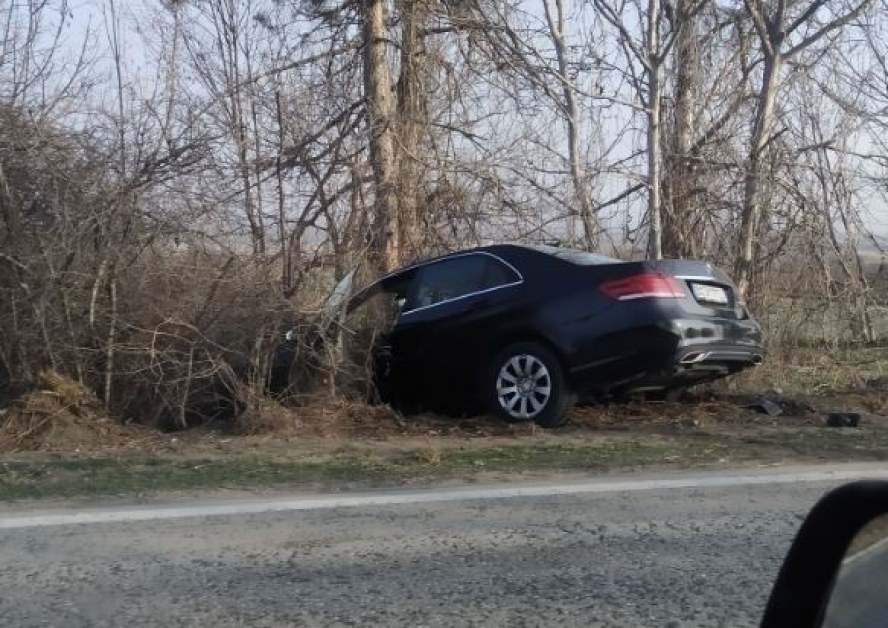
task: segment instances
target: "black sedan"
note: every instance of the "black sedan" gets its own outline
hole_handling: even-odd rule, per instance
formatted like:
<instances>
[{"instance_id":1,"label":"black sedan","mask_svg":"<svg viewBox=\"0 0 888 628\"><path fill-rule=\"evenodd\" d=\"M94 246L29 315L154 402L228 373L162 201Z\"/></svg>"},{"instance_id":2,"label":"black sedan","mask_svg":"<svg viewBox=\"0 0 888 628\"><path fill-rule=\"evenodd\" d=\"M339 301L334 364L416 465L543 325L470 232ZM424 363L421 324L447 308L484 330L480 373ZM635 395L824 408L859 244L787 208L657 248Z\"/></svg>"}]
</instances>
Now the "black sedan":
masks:
<instances>
[{"instance_id":1,"label":"black sedan","mask_svg":"<svg viewBox=\"0 0 888 628\"><path fill-rule=\"evenodd\" d=\"M729 375L763 361L762 328L749 314L733 283L724 273L705 262L686 260L624 262L595 254L552 246L504 244L477 248L435 258L393 272L356 294L349 302L349 321L371 321L385 329L376 345L376 377L383 399L407 407L434 407L443 403L468 408L471 401L482 402L487 410L510 421L535 421L544 426L560 426L577 399L647 391L668 391Z\"/></svg>"}]
</instances>

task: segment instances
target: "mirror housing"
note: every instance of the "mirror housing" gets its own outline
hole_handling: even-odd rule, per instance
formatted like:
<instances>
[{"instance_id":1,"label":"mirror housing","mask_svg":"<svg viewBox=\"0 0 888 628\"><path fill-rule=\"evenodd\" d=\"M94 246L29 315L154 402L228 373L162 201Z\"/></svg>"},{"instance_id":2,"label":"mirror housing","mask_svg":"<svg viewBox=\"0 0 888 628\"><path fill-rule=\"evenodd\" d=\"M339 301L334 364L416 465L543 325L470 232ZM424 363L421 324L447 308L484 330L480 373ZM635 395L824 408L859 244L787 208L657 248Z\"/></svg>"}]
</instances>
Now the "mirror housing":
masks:
<instances>
[{"instance_id":1,"label":"mirror housing","mask_svg":"<svg viewBox=\"0 0 888 628\"><path fill-rule=\"evenodd\" d=\"M888 481L853 481L826 494L813 508L804 521L785 559L771 593L761 624L762 628L802 626L819 626L823 621L835 580L847 551L855 537L869 522L888 512Z\"/></svg>"}]
</instances>

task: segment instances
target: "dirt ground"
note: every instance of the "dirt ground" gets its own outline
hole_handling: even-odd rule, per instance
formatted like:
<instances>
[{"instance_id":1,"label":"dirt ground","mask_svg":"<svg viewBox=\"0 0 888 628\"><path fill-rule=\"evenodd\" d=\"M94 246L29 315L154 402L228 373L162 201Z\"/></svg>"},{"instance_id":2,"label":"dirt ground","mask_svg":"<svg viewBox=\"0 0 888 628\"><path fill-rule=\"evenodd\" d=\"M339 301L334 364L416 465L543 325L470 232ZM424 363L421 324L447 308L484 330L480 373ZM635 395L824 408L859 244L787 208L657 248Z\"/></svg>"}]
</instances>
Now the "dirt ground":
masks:
<instances>
[{"instance_id":1,"label":"dirt ground","mask_svg":"<svg viewBox=\"0 0 888 628\"><path fill-rule=\"evenodd\" d=\"M722 386L685 393L679 401L659 402L642 400L578 407L563 428L544 430L531 423L510 425L488 416L457 418L425 414L404 417L385 407L325 401L291 409L266 399L257 404L238 424L165 433L108 419L95 395L79 384L54 373L43 373L38 388L0 411L0 454L6 460L39 453L123 453L202 454L259 451L330 451L352 446L376 450L437 449L487 447L514 444L561 444L596 443L627 439L653 440L698 434L729 436L797 432L825 426L828 412L859 413L866 428L888 434L888 376L871 377L842 388L790 395L773 389L760 396ZM776 417L751 408L761 396L777 402L783 412Z\"/></svg>"},{"instance_id":2,"label":"dirt ground","mask_svg":"<svg viewBox=\"0 0 888 628\"><path fill-rule=\"evenodd\" d=\"M236 422L167 433L109 418L96 396L82 385L53 373L43 373L36 388L0 409L0 504L24 500L128 498L213 491L265 491L279 487L322 490L504 480L556 473L625 471L685 468L734 468L742 466L888 461L888 377L880 373L863 377L856 371L853 377L789 394L782 379L763 373L752 382L741 379L686 393L671 403L641 400L577 407L564 427L544 430L531 423L511 425L488 416L456 418L427 414L402 416L385 407L326 400L292 408L261 398ZM836 413L859 413L858 427L827 427L827 416ZM750 389L780 405L780 415L763 414L753 407L759 399Z\"/></svg>"}]
</instances>

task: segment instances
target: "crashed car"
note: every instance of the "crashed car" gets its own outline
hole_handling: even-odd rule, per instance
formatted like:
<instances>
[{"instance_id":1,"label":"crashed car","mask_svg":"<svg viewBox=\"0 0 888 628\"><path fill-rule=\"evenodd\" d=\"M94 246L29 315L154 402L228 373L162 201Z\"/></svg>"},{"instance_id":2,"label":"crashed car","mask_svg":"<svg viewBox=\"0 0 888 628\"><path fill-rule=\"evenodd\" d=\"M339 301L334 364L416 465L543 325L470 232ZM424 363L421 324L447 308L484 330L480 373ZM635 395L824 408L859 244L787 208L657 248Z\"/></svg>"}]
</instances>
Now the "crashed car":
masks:
<instances>
[{"instance_id":1,"label":"crashed car","mask_svg":"<svg viewBox=\"0 0 888 628\"><path fill-rule=\"evenodd\" d=\"M502 244L451 253L396 270L347 298L345 327L354 333L362 327L378 330L373 347L376 386L383 400L403 408L427 408L472 411L480 406L508 421L534 421L546 427L562 425L577 400L647 391L668 392L732 374L763 362L763 331L748 311L731 279L708 263L694 260L622 261L600 255L555 246Z\"/></svg>"}]
</instances>

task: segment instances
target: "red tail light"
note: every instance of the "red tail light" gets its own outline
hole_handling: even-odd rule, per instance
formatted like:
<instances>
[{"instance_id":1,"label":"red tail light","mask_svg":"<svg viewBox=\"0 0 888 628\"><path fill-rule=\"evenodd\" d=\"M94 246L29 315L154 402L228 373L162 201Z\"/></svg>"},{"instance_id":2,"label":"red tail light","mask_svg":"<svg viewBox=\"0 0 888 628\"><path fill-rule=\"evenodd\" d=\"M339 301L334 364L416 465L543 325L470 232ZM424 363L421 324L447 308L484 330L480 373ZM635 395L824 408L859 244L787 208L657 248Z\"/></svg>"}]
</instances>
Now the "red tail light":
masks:
<instances>
[{"instance_id":1,"label":"red tail light","mask_svg":"<svg viewBox=\"0 0 888 628\"><path fill-rule=\"evenodd\" d=\"M684 298L686 293L679 281L671 275L655 272L646 272L603 283L600 288L605 295L617 300L627 300L643 298Z\"/></svg>"}]
</instances>

